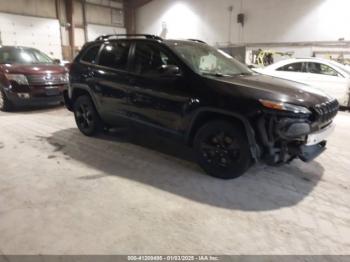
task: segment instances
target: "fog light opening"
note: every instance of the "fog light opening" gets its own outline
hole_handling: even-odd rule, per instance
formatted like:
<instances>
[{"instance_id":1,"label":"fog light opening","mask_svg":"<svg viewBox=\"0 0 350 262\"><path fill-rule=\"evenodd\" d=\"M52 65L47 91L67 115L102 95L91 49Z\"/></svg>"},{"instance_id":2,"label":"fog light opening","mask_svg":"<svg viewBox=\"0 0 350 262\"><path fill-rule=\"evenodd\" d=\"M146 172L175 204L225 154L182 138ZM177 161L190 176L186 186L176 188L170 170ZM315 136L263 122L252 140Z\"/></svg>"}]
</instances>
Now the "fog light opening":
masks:
<instances>
[{"instance_id":1,"label":"fog light opening","mask_svg":"<svg viewBox=\"0 0 350 262\"><path fill-rule=\"evenodd\" d=\"M17 93L18 97L24 99L29 99L30 97L29 93Z\"/></svg>"}]
</instances>

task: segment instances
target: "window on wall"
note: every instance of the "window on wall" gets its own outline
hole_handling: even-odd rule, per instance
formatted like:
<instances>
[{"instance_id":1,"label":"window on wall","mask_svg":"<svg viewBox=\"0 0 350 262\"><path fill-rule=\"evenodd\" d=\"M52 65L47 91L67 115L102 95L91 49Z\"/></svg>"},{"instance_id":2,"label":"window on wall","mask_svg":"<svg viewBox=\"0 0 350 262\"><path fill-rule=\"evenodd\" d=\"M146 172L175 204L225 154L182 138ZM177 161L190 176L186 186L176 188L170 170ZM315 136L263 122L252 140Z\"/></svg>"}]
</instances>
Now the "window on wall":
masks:
<instances>
[{"instance_id":1,"label":"window on wall","mask_svg":"<svg viewBox=\"0 0 350 262\"><path fill-rule=\"evenodd\" d=\"M294 72L305 72L304 68L304 64L302 63L291 63L293 64L288 64L284 66L277 69L277 71Z\"/></svg>"},{"instance_id":2,"label":"window on wall","mask_svg":"<svg viewBox=\"0 0 350 262\"><path fill-rule=\"evenodd\" d=\"M134 69L136 73L144 75L155 75L160 74L160 70L162 66L167 65L176 65L174 61L170 56L160 49L152 44L144 43L137 43L136 47L135 56L135 62Z\"/></svg>"},{"instance_id":3,"label":"window on wall","mask_svg":"<svg viewBox=\"0 0 350 262\"><path fill-rule=\"evenodd\" d=\"M122 10L118 9L111 9L111 16L112 24L115 25L122 27L124 26L124 14Z\"/></svg>"},{"instance_id":4,"label":"window on wall","mask_svg":"<svg viewBox=\"0 0 350 262\"><path fill-rule=\"evenodd\" d=\"M95 63L96 61L97 54L100 48L100 45L96 45L91 47L90 47L86 52L81 59L82 61L90 63Z\"/></svg>"},{"instance_id":5,"label":"window on wall","mask_svg":"<svg viewBox=\"0 0 350 262\"><path fill-rule=\"evenodd\" d=\"M109 67L115 69L122 70L126 70L127 68L130 45L130 43L128 42L119 41L117 42L110 43L106 45L105 45L102 51L101 52L99 60L99 65Z\"/></svg>"},{"instance_id":6,"label":"window on wall","mask_svg":"<svg viewBox=\"0 0 350 262\"><path fill-rule=\"evenodd\" d=\"M331 76L337 76L339 75L338 72L329 66L324 64L318 63L308 63L308 71L309 73L318 74L326 75Z\"/></svg>"}]
</instances>

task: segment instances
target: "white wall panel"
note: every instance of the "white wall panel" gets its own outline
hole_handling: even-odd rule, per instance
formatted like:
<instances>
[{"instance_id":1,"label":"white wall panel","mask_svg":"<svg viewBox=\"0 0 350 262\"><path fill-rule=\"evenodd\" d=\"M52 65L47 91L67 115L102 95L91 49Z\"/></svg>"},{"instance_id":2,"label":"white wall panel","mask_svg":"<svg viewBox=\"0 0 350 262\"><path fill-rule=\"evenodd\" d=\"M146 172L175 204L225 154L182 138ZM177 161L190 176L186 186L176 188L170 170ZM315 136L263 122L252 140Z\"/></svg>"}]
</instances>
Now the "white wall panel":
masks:
<instances>
[{"instance_id":1,"label":"white wall panel","mask_svg":"<svg viewBox=\"0 0 350 262\"><path fill-rule=\"evenodd\" d=\"M28 15L41 17L52 18L56 18L56 5L55 0L0 0L0 12L11 13L13 13L21 15Z\"/></svg>"},{"instance_id":2,"label":"white wall panel","mask_svg":"<svg viewBox=\"0 0 350 262\"><path fill-rule=\"evenodd\" d=\"M349 11L350 7L350 0L290 0L286 1L276 0L265 0L259 2L255 0L243 0L243 10L247 15L247 23L244 32L244 36L247 42L280 42L324 41L336 41L340 38L344 38L350 41L350 31L348 28L350 21Z\"/></svg>"},{"instance_id":3,"label":"white wall panel","mask_svg":"<svg viewBox=\"0 0 350 262\"><path fill-rule=\"evenodd\" d=\"M126 32L125 28L115 27L108 26L104 26L98 25L88 24L87 28L88 40L88 41L92 41L96 39L99 36L109 34L125 34Z\"/></svg>"},{"instance_id":4,"label":"white wall panel","mask_svg":"<svg viewBox=\"0 0 350 262\"><path fill-rule=\"evenodd\" d=\"M2 44L5 45L16 45L32 47L39 49L52 57L62 59L62 54L60 32L60 28L58 20L54 19L38 18L27 16L0 13L0 28Z\"/></svg>"},{"instance_id":5,"label":"white wall panel","mask_svg":"<svg viewBox=\"0 0 350 262\"><path fill-rule=\"evenodd\" d=\"M99 6L92 4L87 3L86 6L86 15L87 23L111 26L116 26L123 27L124 25L124 15L122 10L121 9L113 8L105 6Z\"/></svg>"},{"instance_id":6,"label":"white wall panel","mask_svg":"<svg viewBox=\"0 0 350 262\"><path fill-rule=\"evenodd\" d=\"M75 36L74 34L75 45L76 47L81 48L85 43L85 32L83 28L75 28L74 32Z\"/></svg>"},{"instance_id":7,"label":"white wall panel","mask_svg":"<svg viewBox=\"0 0 350 262\"><path fill-rule=\"evenodd\" d=\"M83 19L83 8L82 3L78 1L74 1L73 3L74 7L73 6L74 12L74 21L75 25L78 25L82 26L84 24Z\"/></svg>"},{"instance_id":8,"label":"white wall panel","mask_svg":"<svg viewBox=\"0 0 350 262\"><path fill-rule=\"evenodd\" d=\"M150 33L159 35L167 30L167 38L200 38L212 44L229 42L236 43L304 42L309 41L337 41L340 37L350 41L350 32L349 28L350 20L350 0L214 0L155 0L138 9L136 16L136 28L139 33ZM243 28L237 23L237 13L244 13L246 18L245 24ZM233 6L232 19L230 20L229 6Z\"/></svg>"}]
</instances>

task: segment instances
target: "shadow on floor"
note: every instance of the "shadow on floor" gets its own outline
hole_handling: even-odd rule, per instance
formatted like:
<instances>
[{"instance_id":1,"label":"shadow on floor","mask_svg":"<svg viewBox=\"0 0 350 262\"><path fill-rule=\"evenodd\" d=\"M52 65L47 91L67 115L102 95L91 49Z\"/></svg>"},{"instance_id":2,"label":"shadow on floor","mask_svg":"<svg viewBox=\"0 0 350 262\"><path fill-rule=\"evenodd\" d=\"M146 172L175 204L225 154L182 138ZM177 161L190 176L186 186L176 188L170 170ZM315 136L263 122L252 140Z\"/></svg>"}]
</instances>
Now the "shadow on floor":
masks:
<instances>
[{"instance_id":1,"label":"shadow on floor","mask_svg":"<svg viewBox=\"0 0 350 262\"><path fill-rule=\"evenodd\" d=\"M17 107L9 112L5 112L3 113L12 114L28 114L41 113L45 113L53 111L57 111L55 110L65 107L60 103L58 104L49 105L37 106L23 106Z\"/></svg>"},{"instance_id":2,"label":"shadow on floor","mask_svg":"<svg viewBox=\"0 0 350 262\"><path fill-rule=\"evenodd\" d=\"M46 140L54 147L53 151L62 153L65 158L71 158L95 169L98 173L94 175L80 176L79 179L89 181L95 179L102 179L106 176L118 176L145 184L194 201L222 208L250 211L261 211L272 210L295 205L309 195L321 179L324 172L323 167L316 161L307 164L297 160L290 164L280 167L270 167L260 164L255 165L243 176L237 179L225 181L207 176L193 161L192 151L187 147L164 138L139 130L121 129L109 134L105 134L95 138L84 137L76 128L59 130Z\"/></svg>"}]
</instances>

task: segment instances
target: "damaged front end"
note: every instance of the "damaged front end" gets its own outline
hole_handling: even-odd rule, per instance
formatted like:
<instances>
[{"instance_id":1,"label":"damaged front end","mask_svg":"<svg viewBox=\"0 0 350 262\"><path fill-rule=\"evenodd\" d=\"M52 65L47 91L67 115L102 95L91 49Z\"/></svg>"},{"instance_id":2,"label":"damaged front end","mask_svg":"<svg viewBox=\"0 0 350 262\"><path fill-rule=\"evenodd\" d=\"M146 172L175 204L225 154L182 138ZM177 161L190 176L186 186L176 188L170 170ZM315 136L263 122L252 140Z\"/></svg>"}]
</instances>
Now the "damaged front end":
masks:
<instances>
[{"instance_id":1,"label":"damaged front end","mask_svg":"<svg viewBox=\"0 0 350 262\"><path fill-rule=\"evenodd\" d=\"M289 162L298 157L303 161L308 162L314 159L322 153L326 148L326 139L334 129L332 121L337 113L339 106L337 101L334 100L329 102L318 105L310 109L306 109L301 112L282 110L271 110L277 108L266 108L257 120L256 125L260 135L259 139L262 146L262 159L268 164L273 165L277 165Z\"/></svg>"}]
</instances>

